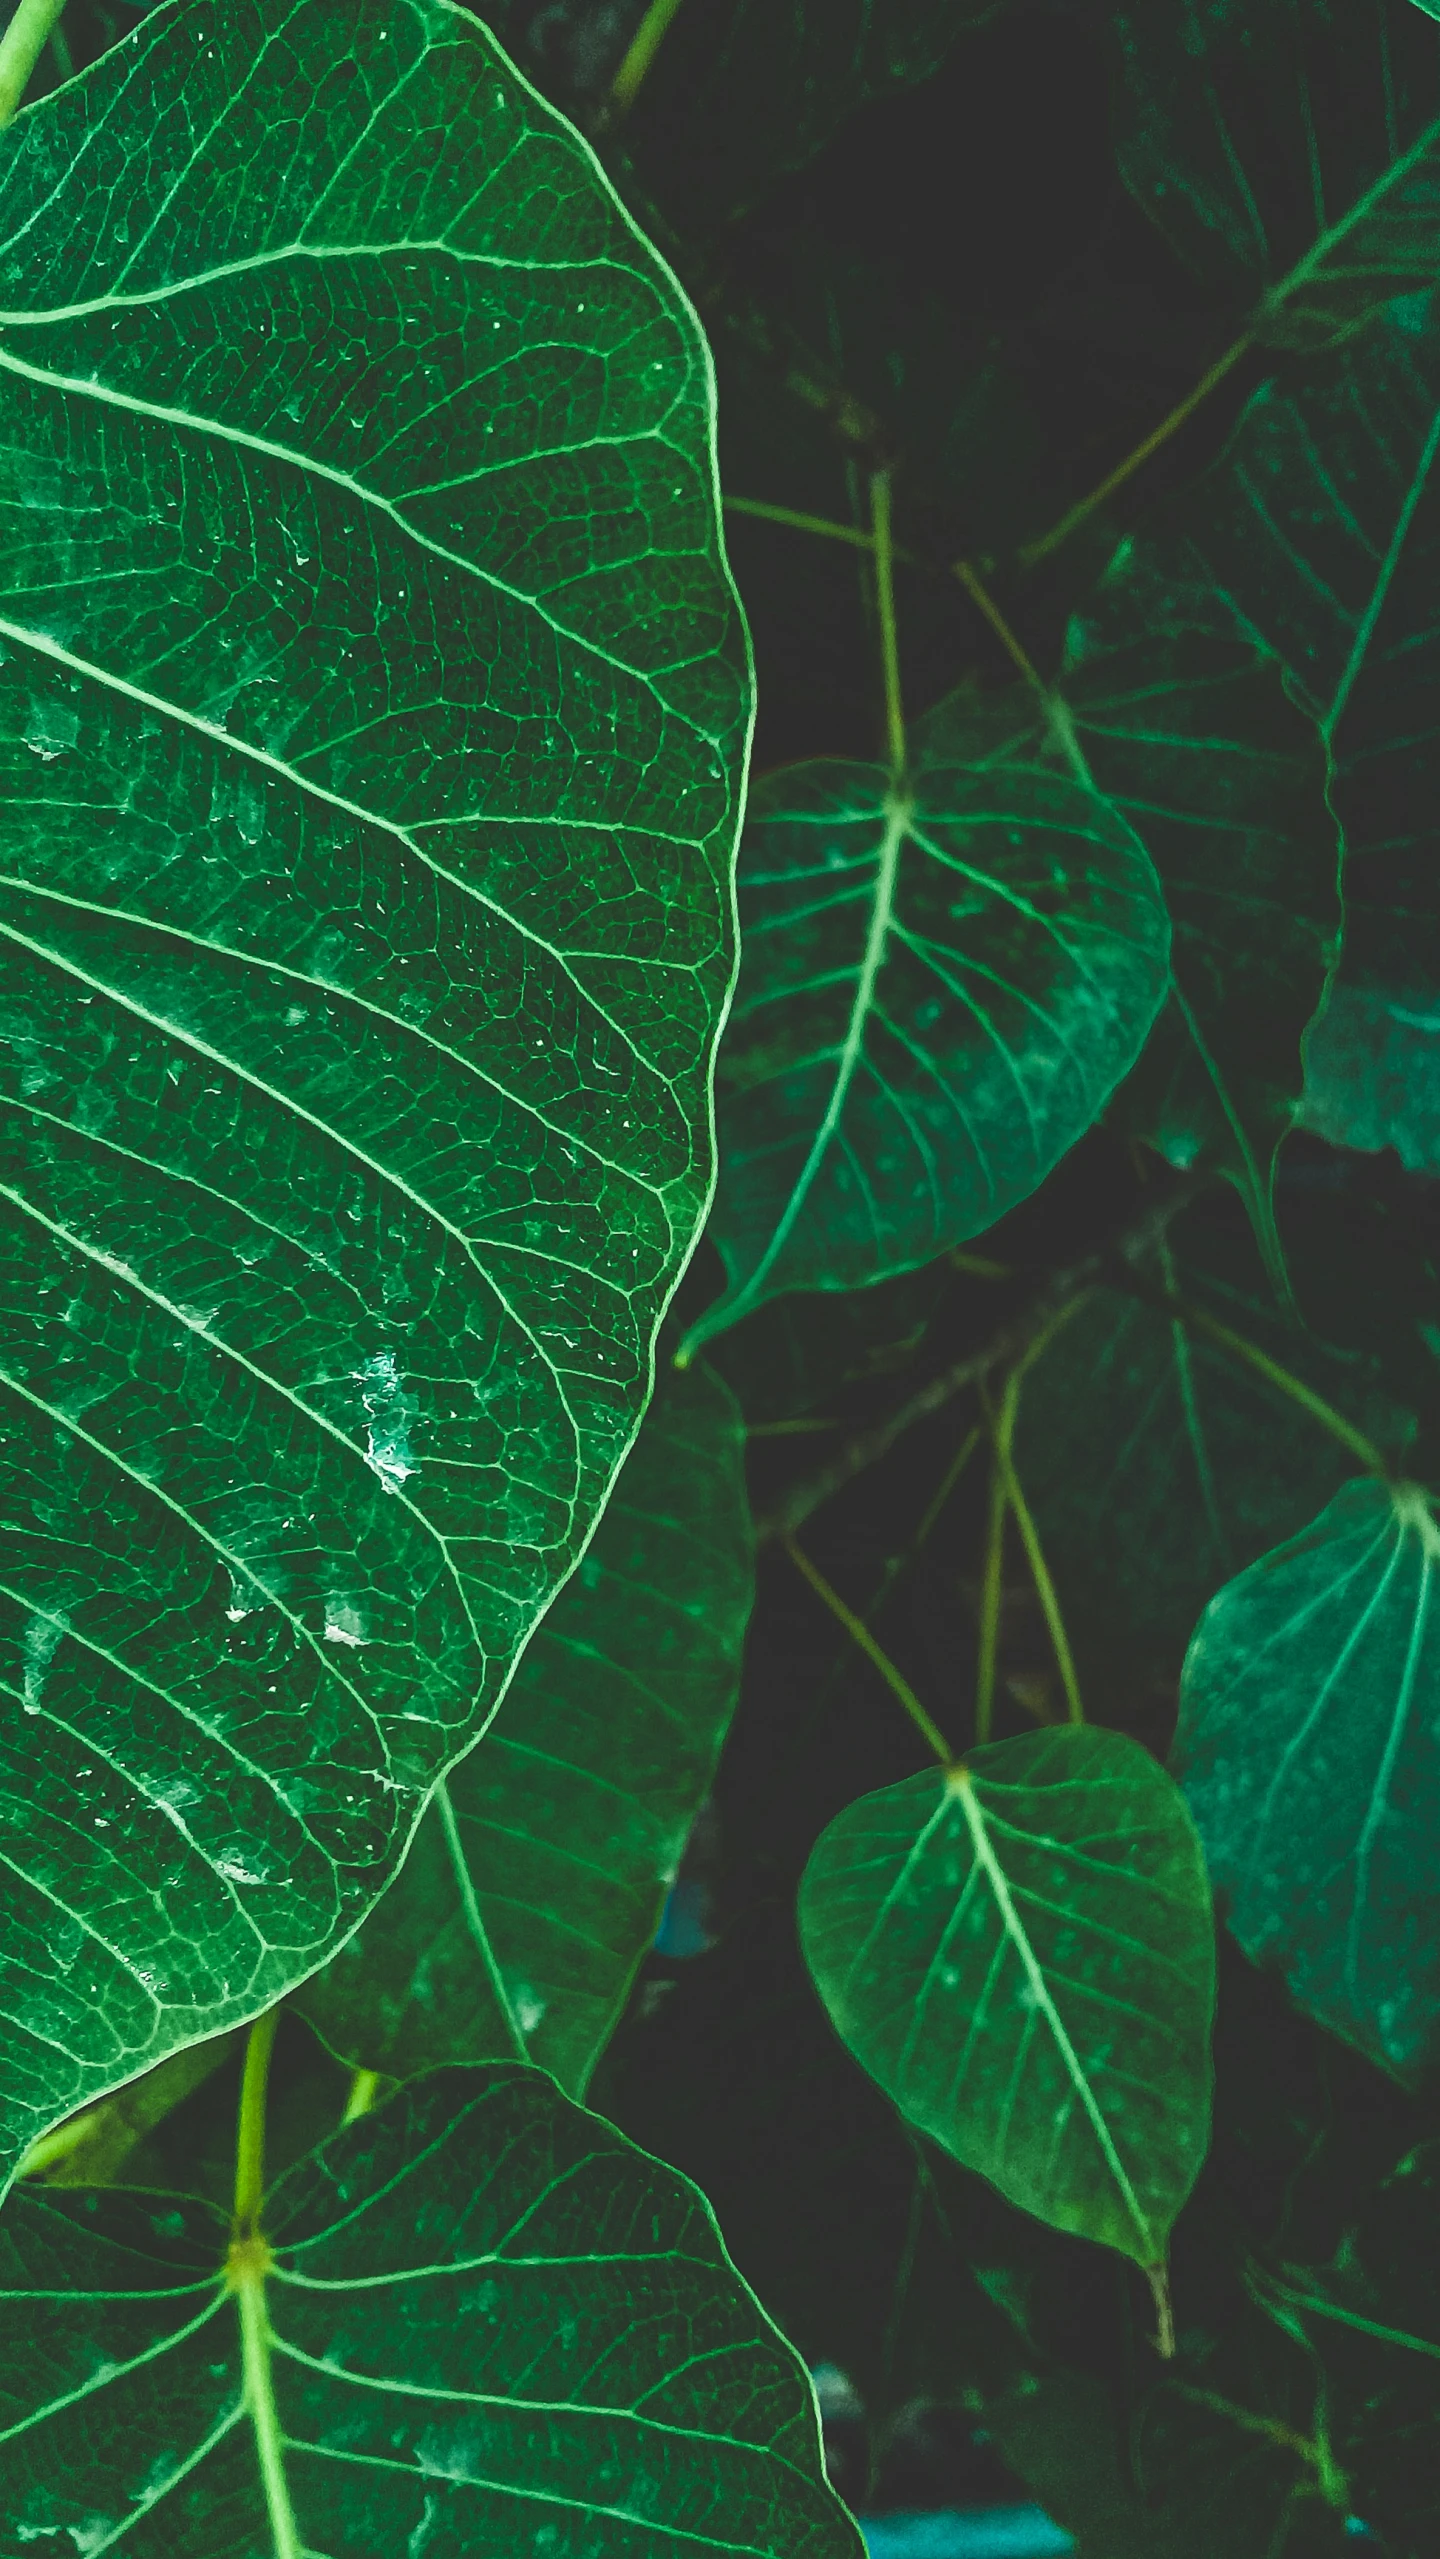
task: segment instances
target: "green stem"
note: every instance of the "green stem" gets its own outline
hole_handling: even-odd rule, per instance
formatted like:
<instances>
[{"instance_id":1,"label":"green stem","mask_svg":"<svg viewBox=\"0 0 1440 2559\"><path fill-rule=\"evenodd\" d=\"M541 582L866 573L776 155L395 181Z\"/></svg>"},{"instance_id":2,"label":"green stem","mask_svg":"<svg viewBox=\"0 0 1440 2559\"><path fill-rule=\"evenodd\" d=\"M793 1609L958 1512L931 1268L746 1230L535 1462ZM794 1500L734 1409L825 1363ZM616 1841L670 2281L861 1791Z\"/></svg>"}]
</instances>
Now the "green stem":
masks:
<instances>
[{"instance_id":1,"label":"green stem","mask_svg":"<svg viewBox=\"0 0 1440 2559\"><path fill-rule=\"evenodd\" d=\"M954 564L954 573L994 632L1022 676L1048 705L1049 692L1033 663L971 562L962 560Z\"/></svg>"},{"instance_id":2,"label":"green stem","mask_svg":"<svg viewBox=\"0 0 1440 2559\"><path fill-rule=\"evenodd\" d=\"M928 1506L915 1533L912 1545L912 1555L918 1555L925 1545L983 1436L979 1426L975 1424L967 1432Z\"/></svg>"},{"instance_id":3,"label":"green stem","mask_svg":"<svg viewBox=\"0 0 1440 2559\"><path fill-rule=\"evenodd\" d=\"M977 1746L988 1742L992 1731L1003 1587L1005 1525L1009 1506L1009 1491L1001 1441L1008 1407L1013 1425L1012 1393L1018 1394L1018 1380L1014 1372L1007 1382L999 1421L992 1430L992 1469L980 1613L975 1702L975 1735Z\"/></svg>"},{"instance_id":4,"label":"green stem","mask_svg":"<svg viewBox=\"0 0 1440 2559\"><path fill-rule=\"evenodd\" d=\"M264 2187L264 2130L269 2068L279 2013L275 2008L253 2023L247 2039L237 2126L234 2227L227 2268L227 2282L236 2299L241 2337L244 2402L252 2422L275 2559L306 2559L285 2470L285 2441L274 2390L271 2331L264 2291L272 2254L259 2226Z\"/></svg>"},{"instance_id":5,"label":"green stem","mask_svg":"<svg viewBox=\"0 0 1440 2559\"><path fill-rule=\"evenodd\" d=\"M1164 443L1173 435L1253 344L1249 332L1235 341L1206 372L1192 390L1086 497L1076 503L1046 534L1022 546L1018 555L1025 566L1033 565L1055 550Z\"/></svg>"},{"instance_id":6,"label":"green stem","mask_svg":"<svg viewBox=\"0 0 1440 2559\"><path fill-rule=\"evenodd\" d=\"M906 740L902 701L894 593L890 474L882 470L872 475L870 486L877 605L878 609L888 758L893 783L903 786L906 764Z\"/></svg>"},{"instance_id":7,"label":"green stem","mask_svg":"<svg viewBox=\"0 0 1440 2559\"><path fill-rule=\"evenodd\" d=\"M997 1442L997 1467L1003 1476L1009 1508L1013 1512L1025 1549L1033 1583L1045 1620L1067 1704L1068 1721L1081 1725L1085 1720L1075 1666L1055 1587L1044 1557L1036 1525L1021 1487L1008 1438L1003 1447ZM1018 1368L1011 1382L1018 1389L1020 1374Z\"/></svg>"},{"instance_id":8,"label":"green stem","mask_svg":"<svg viewBox=\"0 0 1440 2559\"><path fill-rule=\"evenodd\" d=\"M237 2129L234 2218L237 2237L244 2239L257 2229L263 2196L265 2111L269 2068L280 2011L274 2008L253 2023L248 2034L242 2076Z\"/></svg>"},{"instance_id":9,"label":"green stem","mask_svg":"<svg viewBox=\"0 0 1440 2559\"><path fill-rule=\"evenodd\" d=\"M20 2178L43 2174L88 2141L105 2110L103 2104L74 2117L31 2145L22 2158L16 2173Z\"/></svg>"},{"instance_id":10,"label":"green stem","mask_svg":"<svg viewBox=\"0 0 1440 2559\"><path fill-rule=\"evenodd\" d=\"M628 113L650 69L663 39L678 12L681 0L652 0L618 68L611 89L609 102L612 120Z\"/></svg>"},{"instance_id":11,"label":"green stem","mask_svg":"<svg viewBox=\"0 0 1440 2559\"><path fill-rule=\"evenodd\" d=\"M64 0L21 0L0 39L0 125L9 124L17 112L34 69L62 14Z\"/></svg>"},{"instance_id":12,"label":"green stem","mask_svg":"<svg viewBox=\"0 0 1440 2559\"><path fill-rule=\"evenodd\" d=\"M914 1691L857 1613L850 1609L792 1536L785 1536L784 1545L798 1571L882 1676L943 1767L954 1766L954 1753Z\"/></svg>"},{"instance_id":13,"label":"green stem","mask_svg":"<svg viewBox=\"0 0 1440 2559\"><path fill-rule=\"evenodd\" d=\"M842 522L778 505L727 495L723 499L724 507L729 511L771 522L840 542L868 553L874 552L873 534Z\"/></svg>"},{"instance_id":14,"label":"green stem","mask_svg":"<svg viewBox=\"0 0 1440 2559\"><path fill-rule=\"evenodd\" d=\"M1247 1338L1178 1295L1166 1301L1172 1312L1191 1328L1230 1351L1308 1413L1361 1461L1368 1471L1383 1479L1391 1472L1382 1453L1370 1439L1335 1408Z\"/></svg>"},{"instance_id":15,"label":"green stem","mask_svg":"<svg viewBox=\"0 0 1440 2559\"><path fill-rule=\"evenodd\" d=\"M373 2069L356 2068L351 2082L341 2120L343 2126L363 2116L374 2108L381 2083L381 2074Z\"/></svg>"}]
</instances>

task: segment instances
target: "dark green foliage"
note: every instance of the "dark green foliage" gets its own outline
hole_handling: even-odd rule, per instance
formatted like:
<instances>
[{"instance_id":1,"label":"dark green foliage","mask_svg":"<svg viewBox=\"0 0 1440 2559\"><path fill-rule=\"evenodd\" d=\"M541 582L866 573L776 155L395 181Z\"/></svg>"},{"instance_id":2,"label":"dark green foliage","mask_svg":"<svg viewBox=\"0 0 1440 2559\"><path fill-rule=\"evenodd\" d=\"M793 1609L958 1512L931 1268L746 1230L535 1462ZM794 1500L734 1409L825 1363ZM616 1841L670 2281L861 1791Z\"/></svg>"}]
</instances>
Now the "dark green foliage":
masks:
<instances>
[{"instance_id":1,"label":"dark green foliage","mask_svg":"<svg viewBox=\"0 0 1440 2559\"><path fill-rule=\"evenodd\" d=\"M679 2531L691 2547L833 2559L856 2552L859 2538L823 2482L812 2400L797 2362L734 2277L702 2197L560 2096L543 2073L503 2068L433 2075L293 2168L266 2199L267 2268L253 2279L229 2256L225 2217L177 2196L14 2195L0 2224L0 2418L7 2447L0 2515L7 2546L112 2534L149 2559L235 2559L259 2551L431 2545L469 2559L546 2531L545 2550L663 2553ZM45 2355L28 2351L37 2317L44 2321Z\"/></svg>"},{"instance_id":2,"label":"dark green foliage","mask_svg":"<svg viewBox=\"0 0 1440 2559\"><path fill-rule=\"evenodd\" d=\"M1036 2500L1096 2559L1432 2559L1440 2525L1440 0L72 0L0 142L6 1499L0 2092L15 2185L0 2217L0 2559L57 2538L139 2559L856 2554L861 2509Z\"/></svg>"}]
</instances>

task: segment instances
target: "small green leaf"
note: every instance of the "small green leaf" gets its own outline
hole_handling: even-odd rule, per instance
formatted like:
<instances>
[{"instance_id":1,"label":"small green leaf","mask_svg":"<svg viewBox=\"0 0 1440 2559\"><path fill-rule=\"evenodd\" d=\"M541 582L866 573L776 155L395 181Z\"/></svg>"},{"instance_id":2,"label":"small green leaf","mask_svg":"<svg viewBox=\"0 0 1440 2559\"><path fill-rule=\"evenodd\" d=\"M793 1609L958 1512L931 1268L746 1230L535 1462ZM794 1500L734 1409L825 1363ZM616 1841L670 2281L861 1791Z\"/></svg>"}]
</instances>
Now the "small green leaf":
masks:
<instances>
[{"instance_id":1,"label":"small green leaf","mask_svg":"<svg viewBox=\"0 0 1440 2559\"><path fill-rule=\"evenodd\" d=\"M1251 307L1250 328L1267 344L1303 348L1323 346L1353 330L1390 297L1440 279L1440 38L1406 0L1196 0L1123 0L1109 13L1121 105L1119 168L1138 203L1195 272Z\"/></svg>"},{"instance_id":2,"label":"small green leaf","mask_svg":"<svg viewBox=\"0 0 1440 2559\"><path fill-rule=\"evenodd\" d=\"M775 775L754 792L741 853L742 977L720 1062L721 1174L709 1232L726 1266L728 1289L691 1329L693 1345L788 1289L857 1287L919 1265L988 1226L1031 1192L1090 1125L1137 1054L1165 992L1169 926L1150 861L1126 822L1071 778L1023 766L996 772L925 762L906 791L874 766L815 761Z\"/></svg>"},{"instance_id":3,"label":"small green leaf","mask_svg":"<svg viewBox=\"0 0 1440 2559\"><path fill-rule=\"evenodd\" d=\"M343 2059L394 2074L512 2054L517 2042L572 2095L582 2094L657 1923L733 1711L753 1588L752 1530L744 1476L744 1433L729 1390L702 1364L664 1379L589 1550L526 1650L495 1725L449 1776L423 1821L400 1875L360 1931L293 2000Z\"/></svg>"},{"instance_id":4,"label":"small green leaf","mask_svg":"<svg viewBox=\"0 0 1440 2559\"><path fill-rule=\"evenodd\" d=\"M53 2120L183 2045L255 2013L320 1962L389 1881L434 1778L484 1727L520 1646L582 1546L644 1410L655 1334L708 1198L709 1049L729 985L728 867L749 713L744 647L714 520L711 373L696 319L573 135L447 0L393 0L356 18L318 0L168 6L0 136L0 503L16 527L0 609L0 747L11 1135L0 1213L7 1291L3 1829L0 2168Z\"/></svg>"},{"instance_id":5,"label":"small green leaf","mask_svg":"<svg viewBox=\"0 0 1440 2559\"><path fill-rule=\"evenodd\" d=\"M984 1746L957 1770L926 1773L851 1804L820 1838L801 1882L800 1927L805 1955L838 2033L909 2120L1017 2203L1058 2228L1106 2243L1150 2268L1163 2264L1170 2228L1197 2175L1208 2142L1214 1955L1210 1898L1199 1843L1177 1787L1138 1744L1115 1732L1074 1728Z\"/></svg>"},{"instance_id":6,"label":"small green leaf","mask_svg":"<svg viewBox=\"0 0 1440 2559\"><path fill-rule=\"evenodd\" d=\"M1429 1500L1418 1486L1350 1482L1309 1527L1218 1592L1201 1619L1184 1669L1175 1758L1232 1931L1253 1960L1281 1966L1295 1999L1324 2024L1404 2077L1419 2071L1440 2052L1440 1901L1434 1846L1440 1818L1440 1579L1440 1539Z\"/></svg>"},{"instance_id":7,"label":"small green leaf","mask_svg":"<svg viewBox=\"0 0 1440 2559\"><path fill-rule=\"evenodd\" d=\"M753 2559L860 2559L860 2536L825 2482L813 2396L801 2366L734 2272L699 2192L563 2097L543 2073L513 2066L435 2074L338 2134L279 2181L266 2203L263 2235L234 2247L222 2216L182 2196L13 2192L0 2223L0 2526L6 2551L58 2543L161 2559L442 2551L461 2559L527 2551L663 2559L680 2550Z\"/></svg>"},{"instance_id":8,"label":"small green leaf","mask_svg":"<svg viewBox=\"0 0 1440 2559\"><path fill-rule=\"evenodd\" d=\"M1290 695L1276 659L1237 632L1219 597L1206 595L1191 554L1162 516L1159 536L1126 539L1068 634L1055 690L1063 709L1063 732L1024 686L997 698L964 686L920 724L929 751L984 748L986 764L1064 760L1079 750L1097 787L1129 823L1152 857L1172 920L1172 993L1110 1115L1180 1168L1211 1162L1237 1179L1259 1233L1268 1227L1271 1164L1279 1138L1296 1122L1303 1090L1302 1041L1323 997L1339 934L1339 843L1327 795L1329 760L1312 718Z\"/></svg>"}]
</instances>

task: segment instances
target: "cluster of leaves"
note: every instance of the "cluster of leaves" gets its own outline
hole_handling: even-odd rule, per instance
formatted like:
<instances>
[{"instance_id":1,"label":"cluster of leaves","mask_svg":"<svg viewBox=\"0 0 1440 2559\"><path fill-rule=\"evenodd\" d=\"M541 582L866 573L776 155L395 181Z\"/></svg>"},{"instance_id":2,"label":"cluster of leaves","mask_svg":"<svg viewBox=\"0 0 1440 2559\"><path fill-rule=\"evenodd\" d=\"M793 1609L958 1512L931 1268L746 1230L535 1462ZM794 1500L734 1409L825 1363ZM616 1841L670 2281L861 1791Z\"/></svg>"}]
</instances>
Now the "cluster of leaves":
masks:
<instances>
[{"instance_id":1,"label":"cluster of leaves","mask_svg":"<svg viewBox=\"0 0 1440 2559\"><path fill-rule=\"evenodd\" d=\"M75 0L37 67L55 10L24 5L10 34L33 98L0 141L0 492L13 533L0 627L8 1089L0 1934L0 2533L173 2559L313 2559L343 2550L856 2553L801 2361L842 2371L866 2430L846 2494L889 2494L939 2408L1101 2559L1335 2559L1357 2530L1418 2559L1436 2535L1440 1991L1437 1277L1431 1183L1440 1170L1440 898L1429 828L1440 393L1440 28L1414 0L992 0L658 0L650 7L394 0L342 30L326 0Z\"/></svg>"}]
</instances>

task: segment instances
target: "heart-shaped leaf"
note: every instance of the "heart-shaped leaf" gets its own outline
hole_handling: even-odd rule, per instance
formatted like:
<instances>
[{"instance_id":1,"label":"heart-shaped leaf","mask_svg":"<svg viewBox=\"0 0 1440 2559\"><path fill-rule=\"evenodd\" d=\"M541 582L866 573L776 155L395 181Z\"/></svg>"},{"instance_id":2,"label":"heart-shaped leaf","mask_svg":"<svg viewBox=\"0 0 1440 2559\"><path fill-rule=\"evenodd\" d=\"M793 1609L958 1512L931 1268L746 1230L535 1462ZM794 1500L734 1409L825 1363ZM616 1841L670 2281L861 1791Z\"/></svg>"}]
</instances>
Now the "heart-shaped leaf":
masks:
<instances>
[{"instance_id":1,"label":"heart-shaped leaf","mask_svg":"<svg viewBox=\"0 0 1440 2559\"><path fill-rule=\"evenodd\" d=\"M636 1965L650 1943L733 1711L753 1589L753 1536L744 1476L744 1430L729 1390L701 1363L663 1380L588 1552L526 1650L495 1725L441 1785L395 1882L357 1935L296 1996L295 2003L344 2059L395 2074L524 2051L578 2097L620 2014Z\"/></svg>"},{"instance_id":2,"label":"heart-shaped leaf","mask_svg":"<svg viewBox=\"0 0 1440 2559\"><path fill-rule=\"evenodd\" d=\"M122 2548L137 2559L436 2551L467 2559L518 2550L660 2559L680 2550L773 2559L860 2559L860 2537L825 2482L813 2396L803 2369L735 2274L699 2192L562 2096L544 2074L518 2066L434 2074L334 2137L274 2187L259 2231L235 2239L214 2209L179 2196L14 2191L0 2220L0 2509L5 2547Z\"/></svg>"},{"instance_id":3,"label":"heart-shaped leaf","mask_svg":"<svg viewBox=\"0 0 1440 2559\"><path fill-rule=\"evenodd\" d=\"M919 733L934 752L945 745L1001 763L1073 759L1077 747L1095 784L1143 840L1158 873L1172 921L1172 991L1136 1067L1117 1094L1111 1115L1181 1168L1212 1161L1240 1183L1258 1230L1266 1231L1274 1147L1298 1116L1303 1088L1302 1042L1324 994L1339 932L1339 842L1327 795L1329 760L1312 718L1289 694L1275 658L1224 627L1195 627L1207 613L1172 543L1139 538L1122 543L1084 612L1071 620L1055 692L1064 710L1047 721L1029 686L999 698L964 687L927 717Z\"/></svg>"},{"instance_id":4,"label":"heart-shaped leaf","mask_svg":"<svg viewBox=\"0 0 1440 2559\"><path fill-rule=\"evenodd\" d=\"M694 317L571 133L445 0L395 0L353 22L320 0L169 7L0 138L0 498L15 525L0 608L7 1044L13 1129L4 1188L6 1461L4 1839L0 2159L86 2097L268 2003L351 1927L394 1870L429 1785L492 1712L517 1649L581 1547L644 1407L654 1334L707 1198L708 1045L728 987L726 868L747 725L743 646L714 523L710 370Z\"/></svg>"},{"instance_id":5,"label":"heart-shaped leaf","mask_svg":"<svg viewBox=\"0 0 1440 2559\"><path fill-rule=\"evenodd\" d=\"M1418 1487L1361 1481L1346 1485L1311 1525L1216 1594L1199 1623L1185 1667L1174 1756L1231 1929L1252 1959L1281 1966L1294 1997L1323 2023L1401 2075L1416 2073L1440 2051L1440 1899L1434 1845L1440 1817L1440 1537L1428 1499Z\"/></svg>"},{"instance_id":6,"label":"heart-shaped leaf","mask_svg":"<svg viewBox=\"0 0 1440 2559\"><path fill-rule=\"evenodd\" d=\"M1250 303L1252 331L1270 344L1313 349L1346 334L1395 293L1440 279L1440 39L1408 0L1268 0L1260 9L1227 0L1121 0L1109 15L1121 113L1120 170L1137 202L1197 273Z\"/></svg>"},{"instance_id":7,"label":"heart-shaped leaf","mask_svg":"<svg viewBox=\"0 0 1440 2559\"><path fill-rule=\"evenodd\" d=\"M993 772L923 761L909 790L873 766L818 761L774 775L753 794L741 853L742 976L720 1063L721 1175L710 1230L726 1266L728 1288L690 1332L693 1345L787 1289L855 1287L916 1266L991 1224L1035 1188L1093 1120L1137 1054L1165 992L1169 926L1151 864L1129 826L1094 793L1068 777L1023 766Z\"/></svg>"},{"instance_id":8,"label":"heart-shaped leaf","mask_svg":"<svg viewBox=\"0 0 1440 2559\"><path fill-rule=\"evenodd\" d=\"M1014 2201L1059 2228L1110 2244L1149 2268L1163 2265L1170 2228L1197 2175L1208 2142L1214 1955L1210 1897L1199 1843L1179 1790L1140 1746L1119 1733L1077 1727L983 1746L956 1770L928 1772L853 1803L821 1835L802 1880L799 1909L803 1951L838 2033L907 2118Z\"/></svg>"}]
</instances>

